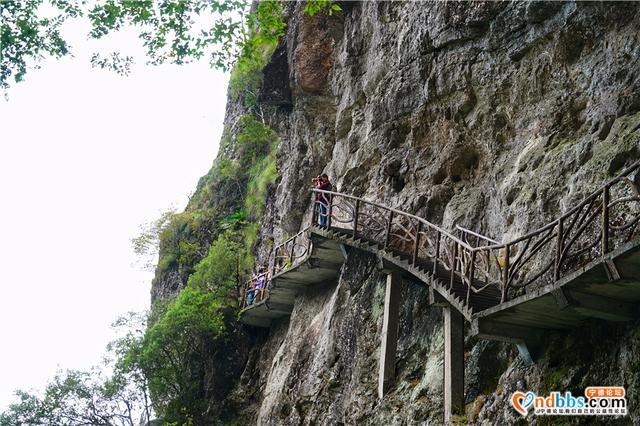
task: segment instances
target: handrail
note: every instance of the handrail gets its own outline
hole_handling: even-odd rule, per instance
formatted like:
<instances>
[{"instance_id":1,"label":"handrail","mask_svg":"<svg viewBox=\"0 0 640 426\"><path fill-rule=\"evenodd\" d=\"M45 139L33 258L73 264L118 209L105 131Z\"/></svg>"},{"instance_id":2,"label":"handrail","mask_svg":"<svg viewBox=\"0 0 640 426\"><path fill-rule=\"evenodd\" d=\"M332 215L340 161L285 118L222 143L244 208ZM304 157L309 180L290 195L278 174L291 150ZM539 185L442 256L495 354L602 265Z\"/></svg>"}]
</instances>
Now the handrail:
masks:
<instances>
[{"instance_id":1,"label":"handrail","mask_svg":"<svg viewBox=\"0 0 640 426\"><path fill-rule=\"evenodd\" d=\"M457 278L466 289L466 306L469 307L472 294L485 293L491 288L500 292L500 303L519 295L529 284L556 281L587 262L603 256L614 248L612 244L640 237L640 161L636 161L617 176L609 180L557 219L509 242L502 243L457 225L459 231L492 244L476 247L425 219L379 203L339 192L314 189L312 223L328 228L334 228L352 233L354 238L360 235L373 240L384 248L409 257L411 265L431 265L433 274L442 278L443 273L448 274L446 287L452 291ZM278 245L272 253L269 271L272 277L283 270L291 268L296 260L305 258L311 250L311 241L306 235L309 230L309 226ZM337 228L334 223L342 223L349 228ZM627 183L628 187L614 187L621 182ZM637 171L634 182L627 177ZM637 213L629 203L637 203ZM278 262L286 257L287 261L283 266ZM296 248L300 248L300 253L296 256ZM483 296L485 300L494 296Z\"/></svg>"},{"instance_id":2,"label":"handrail","mask_svg":"<svg viewBox=\"0 0 640 426\"><path fill-rule=\"evenodd\" d=\"M248 280L245 282L242 299L240 303L240 308L243 309L254 304L256 304L264 300L268 295L268 290L271 279L271 272L267 271L260 274L254 275ZM262 287L256 288L257 281L260 277L264 277L264 281ZM249 291L253 292L252 297L249 297Z\"/></svg>"},{"instance_id":3,"label":"handrail","mask_svg":"<svg viewBox=\"0 0 640 426\"><path fill-rule=\"evenodd\" d=\"M270 263L270 269L273 276L285 269L292 267L296 260L302 259L310 252L311 246L311 242L306 235L308 232L309 227L308 226L274 248ZM296 255L296 248L302 247L302 252ZM288 261L281 265L278 262L284 258Z\"/></svg>"},{"instance_id":4,"label":"handrail","mask_svg":"<svg viewBox=\"0 0 640 426\"><path fill-rule=\"evenodd\" d=\"M317 193L321 193L335 196L339 196L361 202L381 208L394 213L415 219L438 231L443 235L445 235L460 244L471 250L473 249L471 246L447 231L418 216L395 209L373 201L370 201L354 196L337 192L317 189L312 189L312 192Z\"/></svg>"},{"instance_id":5,"label":"handrail","mask_svg":"<svg viewBox=\"0 0 640 426\"><path fill-rule=\"evenodd\" d=\"M586 205L586 203L592 200L599 195L602 190L606 187L610 187L619 182L624 178L640 167L640 161L638 161L622 171L619 175L611 179L590 194L579 203L579 204L572 208L557 219L541 227L511 241L491 247L492 248L497 248L518 243L531 237L555 225L560 221L570 216Z\"/></svg>"},{"instance_id":6,"label":"handrail","mask_svg":"<svg viewBox=\"0 0 640 426\"><path fill-rule=\"evenodd\" d=\"M459 225L456 225L456 229L466 234L468 234L491 243L499 245L501 243L488 237L463 227Z\"/></svg>"},{"instance_id":7,"label":"handrail","mask_svg":"<svg viewBox=\"0 0 640 426\"><path fill-rule=\"evenodd\" d=\"M277 247L276 245L276 251L280 248L287 245L290 242L296 239L308 231L309 227L308 226L303 229L304 230L299 231L299 232L278 245Z\"/></svg>"},{"instance_id":8,"label":"handrail","mask_svg":"<svg viewBox=\"0 0 640 426\"><path fill-rule=\"evenodd\" d=\"M467 305L472 293L479 293L492 286L500 290L502 302L517 295L530 284L557 280L575 268L611 251L613 243L640 237L640 161L636 161L617 176L609 180L555 220L511 241L502 243L457 225L459 231L491 243L473 248L470 243L415 215L352 195L331 191L315 189L313 221L332 229L336 222L344 224L354 237L364 233L383 247L409 256L413 265L426 261L432 263L434 274L440 265L451 274L448 287L453 288L456 275L467 288ZM635 171L638 173L634 181L627 177ZM621 181L629 186L619 187Z\"/></svg>"}]
</instances>

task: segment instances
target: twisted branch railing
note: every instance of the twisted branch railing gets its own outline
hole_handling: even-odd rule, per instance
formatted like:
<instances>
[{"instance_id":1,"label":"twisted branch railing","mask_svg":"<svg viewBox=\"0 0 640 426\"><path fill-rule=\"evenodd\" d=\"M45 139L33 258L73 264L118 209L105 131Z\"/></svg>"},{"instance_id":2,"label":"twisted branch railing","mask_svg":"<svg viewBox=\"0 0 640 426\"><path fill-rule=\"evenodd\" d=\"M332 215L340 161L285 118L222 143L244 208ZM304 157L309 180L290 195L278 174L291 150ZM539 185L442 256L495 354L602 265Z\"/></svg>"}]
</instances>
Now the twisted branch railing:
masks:
<instances>
[{"instance_id":1,"label":"twisted branch railing","mask_svg":"<svg viewBox=\"0 0 640 426\"><path fill-rule=\"evenodd\" d=\"M289 238L279 245L275 247L270 258L268 270L264 275L264 288L256 289L257 278L261 275L254 276L244 284L243 293L240 305L241 309L260 302L268 298L269 290L271 286L271 278L275 275L283 271L292 267L306 258L311 249L311 241L308 235L308 228ZM250 292L254 292L251 298Z\"/></svg>"},{"instance_id":2,"label":"twisted branch railing","mask_svg":"<svg viewBox=\"0 0 640 426\"><path fill-rule=\"evenodd\" d=\"M496 293L500 295L495 304L505 302L522 294L530 288L553 283L626 243L640 237L640 162L637 162L606 183L556 220L526 235L506 243L501 243L461 227L457 227L457 236L417 216L357 197L342 193L313 189L314 205L312 223L349 233L355 238L362 238L379 245L382 249L404 256L413 266L419 266L442 277L444 271L448 276L446 286L451 290L456 280L462 282L466 290L465 303L468 307L472 294ZM311 242L306 228L276 247L270 259L268 278L295 266L311 252ZM248 307L247 295L256 279L246 282L242 307ZM265 287L253 304L267 297L270 282Z\"/></svg>"},{"instance_id":3,"label":"twisted branch railing","mask_svg":"<svg viewBox=\"0 0 640 426\"><path fill-rule=\"evenodd\" d=\"M524 236L506 243L501 243L460 227L456 236L417 216L357 197L332 191L314 190L314 205L313 223L351 233L354 238L362 238L376 243L383 249L405 256L412 265L430 266L434 274L440 269L450 273L448 286L453 287L455 279L461 280L467 289L466 303L468 307L471 294L499 290L500 304L522 294L531 286L537 287L554 282L640 236L640 162L637 162L554 221ZM635 172L635 178L629 177Z\"/></svg>"}]
</instances>

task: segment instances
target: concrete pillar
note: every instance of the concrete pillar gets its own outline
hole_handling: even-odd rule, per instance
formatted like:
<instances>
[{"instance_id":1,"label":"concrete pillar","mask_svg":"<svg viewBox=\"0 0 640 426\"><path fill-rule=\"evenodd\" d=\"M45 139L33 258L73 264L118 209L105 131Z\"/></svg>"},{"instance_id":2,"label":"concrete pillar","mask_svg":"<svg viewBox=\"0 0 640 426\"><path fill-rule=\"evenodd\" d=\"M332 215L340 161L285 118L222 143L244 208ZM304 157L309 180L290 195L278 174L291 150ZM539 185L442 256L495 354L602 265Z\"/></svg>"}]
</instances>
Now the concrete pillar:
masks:
<instances>
[{"instance_id":1,"label":"concrete pillar","mask_svg":"<svg viewBox=\"0 0 640 426\"><path fill-rule=\"evenodd\" d=\"M402 278L399 270L393 270L388 272L386 286L384 307L383 326L381 338L381 345L379 365L379 373L378 396L382 399L395 378L395 362L397 343L400 299L402 288Z\"/></svg>"},{"instance_id":2,"label":"concrete pillar","mask_svg":"<svg viewBox=\"0 0 640 426\"><path fill-rule=\"evenodd\" d=\"M453 415L464 413L464 317L454 308L450 306L443 307L444 321L444 410L445 424L450 424L452 420Z\"/></svg>"}]
</instances>

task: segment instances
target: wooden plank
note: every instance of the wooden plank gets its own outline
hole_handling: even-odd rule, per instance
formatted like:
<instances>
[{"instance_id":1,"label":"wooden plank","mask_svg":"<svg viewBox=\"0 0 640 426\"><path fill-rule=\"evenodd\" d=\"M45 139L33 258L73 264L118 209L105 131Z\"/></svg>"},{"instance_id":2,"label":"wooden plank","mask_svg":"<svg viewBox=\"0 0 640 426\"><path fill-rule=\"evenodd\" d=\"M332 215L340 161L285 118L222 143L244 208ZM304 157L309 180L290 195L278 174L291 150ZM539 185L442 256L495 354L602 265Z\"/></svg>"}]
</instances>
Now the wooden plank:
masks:
<instances>
[{"instance_id":1,"label":"wooden plank","mask_svg":"<svg viewBox=\"0 0 640 426\"><path fill-rule=\"evenodd\" d=\"M586 316L612 321L629 321L633 319L637 316L638 309L636 304L608 298L592 294L575 291L569 291L569 298L571 301L572 309Z\"/></svg>"},{"instance_id":2,"label":"wooden plank","mask_svg":"<svg viewBox=\"0 0 640 426\"><path fill-rule=\"evenodd\" d=\"M545 294L569 284L575 284L580 283L584 284L588 282L588 275L599 282L608 282L602 262L608 259L616 259L617 264L619 260L618 257L625 257L627 258L640 250L640 240L636 240L622 245L609 253L603 258L597 259L571 273L554 283L538 288L523 295L510 300L502 304L474 314L474 318L488 317L498 312L538 298Z\"/></svg>"}]
</instances>

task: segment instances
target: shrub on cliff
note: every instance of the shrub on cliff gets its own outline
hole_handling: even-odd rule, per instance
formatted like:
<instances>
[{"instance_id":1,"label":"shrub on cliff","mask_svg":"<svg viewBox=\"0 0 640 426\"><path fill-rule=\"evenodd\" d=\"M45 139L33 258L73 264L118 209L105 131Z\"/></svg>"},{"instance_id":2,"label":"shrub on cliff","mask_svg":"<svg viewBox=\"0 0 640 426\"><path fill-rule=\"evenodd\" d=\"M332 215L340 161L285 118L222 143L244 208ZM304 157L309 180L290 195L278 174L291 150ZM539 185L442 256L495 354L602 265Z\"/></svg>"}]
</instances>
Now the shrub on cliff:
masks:
<instances>
[{"instance_id":1,"label":"shrub on cliff","mask_svg":"<svg viewBox=\"0 0 640 426\"><path fill-rule=\"evenodd\" d=\"M211 363L218 353L227 353L229 335L226 324L234 316L225 311L216 295L212 293L192 288L186 288L166 307L166 311L159 316L159 320L148 327L138 347L133 347L129 355L129 363L138 366L146 378L156 413L167 422L187 423L190 417L197 424L203 424L209 413L216 411L215 400L218 385L224 387L227 380L224 372L219 371L213 375Z\"/></svg>"}]
</instances>

